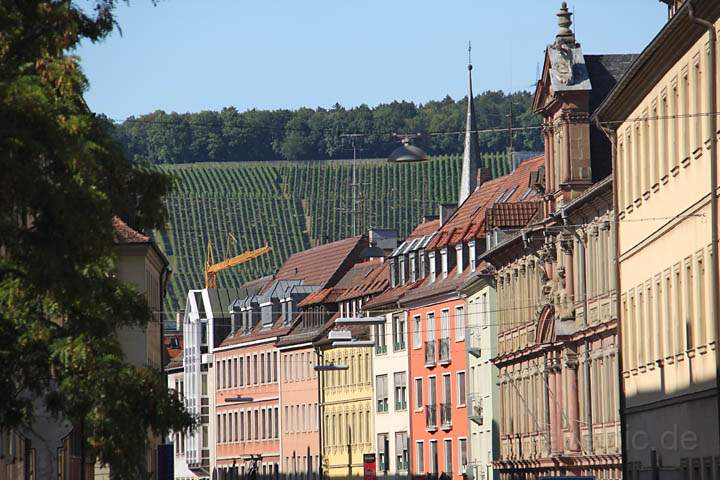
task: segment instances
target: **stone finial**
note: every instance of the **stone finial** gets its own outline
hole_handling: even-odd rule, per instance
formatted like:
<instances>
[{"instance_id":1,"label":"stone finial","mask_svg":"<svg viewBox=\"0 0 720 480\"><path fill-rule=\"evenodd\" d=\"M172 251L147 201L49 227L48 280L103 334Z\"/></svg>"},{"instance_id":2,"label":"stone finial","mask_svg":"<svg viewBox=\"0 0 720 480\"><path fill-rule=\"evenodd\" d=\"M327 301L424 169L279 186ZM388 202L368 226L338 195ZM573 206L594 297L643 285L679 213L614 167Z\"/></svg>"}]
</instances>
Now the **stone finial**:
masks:
<instances>
[{"instance_id":1,"label":"stone finial","mask_svg":"<svg viewBox=\"0 0 720 480\"><path fill-rule=\"evenodd\" d=\"M560 11L556 14L558 18L558 23L559 29L556 35L556 44L562 44L575 43L575 37L571 28L572 24L572 13L568 11L567 2L563 1L560 8Z\"/></svg>"}]
</instances>

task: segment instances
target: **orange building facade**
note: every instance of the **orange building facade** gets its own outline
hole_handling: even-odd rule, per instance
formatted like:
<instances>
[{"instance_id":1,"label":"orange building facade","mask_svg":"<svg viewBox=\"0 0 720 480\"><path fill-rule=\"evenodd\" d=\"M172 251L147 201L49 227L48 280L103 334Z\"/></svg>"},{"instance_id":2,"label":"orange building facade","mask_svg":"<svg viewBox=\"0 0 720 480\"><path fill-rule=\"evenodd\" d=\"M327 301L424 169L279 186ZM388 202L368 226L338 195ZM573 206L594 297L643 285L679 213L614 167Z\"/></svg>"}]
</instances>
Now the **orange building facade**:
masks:
<instances>
[{"instance_id":1,"label":"orange building facade","mask_svg":"<svg viewBox=\"0 0 720 480\"><path fill-rule=\"evenodd\" d=\"M411 446L411 471L415 477L430 475L435 478L444 473L451 478L461 478L467 463L468 439L468 421L466 403L466 369L467 361L464 337L465 330L463 322L456 322L457 318L464 316L465 301L453 293L446 300L426 306L410 307L408 311L409 347L410 418Z\"/></svg>"}]
</instances>

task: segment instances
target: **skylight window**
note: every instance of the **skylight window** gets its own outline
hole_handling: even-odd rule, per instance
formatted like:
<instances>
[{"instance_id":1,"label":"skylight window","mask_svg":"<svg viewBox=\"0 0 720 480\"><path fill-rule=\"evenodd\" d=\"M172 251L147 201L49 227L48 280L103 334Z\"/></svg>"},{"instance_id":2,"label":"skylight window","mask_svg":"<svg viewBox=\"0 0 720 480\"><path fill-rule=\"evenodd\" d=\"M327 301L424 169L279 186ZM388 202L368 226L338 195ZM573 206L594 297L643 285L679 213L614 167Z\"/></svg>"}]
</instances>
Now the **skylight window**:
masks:
<instances>
[{"instance_id":1,"label":"skylight window","mask_svg":"<svg viewBox=\"0 0 720 480\"><path fill-rule=\"evenodd\" d=\"M528 187L528 188L519 199L521 202L525 200L532 191L532 187Z\"/></svg>"},{"instance_id":2,"label":"skylight window","mask_svg":"<svg viewBox=\"0 0 720 480\"><path fill-rule=\"evenodd\" d=\"M500 202L500 200L506 192L506 190L503 190L498 196L495 200L494 203L496 203Z\"/></svg>"},{"instance_id":3,"label":"skylight window","mask_svg":"<svg viewBox=\"0 0 720 480\"><path fill-rule=\"evenodd\" d=\"M502 202L503 203L507 202L509 199L514 193L517 189L518 187L516 184L516 186L509 190L503 199Z\"/></svg>"}]
</instances>

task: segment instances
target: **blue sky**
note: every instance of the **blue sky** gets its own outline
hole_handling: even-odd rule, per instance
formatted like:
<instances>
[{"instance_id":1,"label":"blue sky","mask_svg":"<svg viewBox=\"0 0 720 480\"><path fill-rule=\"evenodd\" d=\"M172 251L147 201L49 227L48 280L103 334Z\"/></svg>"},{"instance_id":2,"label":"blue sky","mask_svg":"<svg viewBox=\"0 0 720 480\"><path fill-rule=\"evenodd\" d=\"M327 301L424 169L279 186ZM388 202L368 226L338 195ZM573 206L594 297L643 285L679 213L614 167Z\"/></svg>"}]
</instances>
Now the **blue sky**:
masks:
<instances>
[{"instance_id":1,"label":"blue sky","mask_svg":"<svg viewBox=\"0 0 720 480\"><path fill-rule=\"evenodd\" d=\"M85 44L77 51L91 85L86 97L92 109L117 119L158 110L189 112L234 106L240 110L330 106L337 102L346 106L401 100L420 102L449 96L462 97L466 89L467 41L473 41L474 90L501 89L529 89L541 64L545 46L554 38L559 0L178 0L159 0L154 7L150 0L132 0L129 6L120 3L117 13L122 32L98 44ZM568 2L575 13L575 31L585 53L628 53L641 51L666 21L666 6L657 0L577 0Z\"/></svg>"}]
</instances>

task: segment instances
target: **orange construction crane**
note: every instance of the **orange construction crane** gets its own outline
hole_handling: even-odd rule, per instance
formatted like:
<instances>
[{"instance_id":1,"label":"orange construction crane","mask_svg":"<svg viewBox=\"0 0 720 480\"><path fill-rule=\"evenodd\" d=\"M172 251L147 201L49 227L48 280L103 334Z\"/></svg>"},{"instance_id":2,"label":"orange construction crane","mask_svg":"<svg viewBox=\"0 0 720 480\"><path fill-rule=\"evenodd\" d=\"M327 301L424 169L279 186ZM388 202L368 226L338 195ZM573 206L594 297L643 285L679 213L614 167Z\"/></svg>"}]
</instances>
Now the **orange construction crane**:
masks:
<instances>
[{"instance_id":1,"label":"orange construction crane","mask_svg":"<svg viewBox=\"0 0 720 480\"><path fill-rule=\"evenodd\" d=\"M251 251L247 251L234 257L214 263L212 245L211 241L209 239L207 249L207 255L205 263L205 288L217 288L216 277L217 273L228 268L242 264L271 251L271 247L267 246Z\"/></svg>"}]
</instances>

